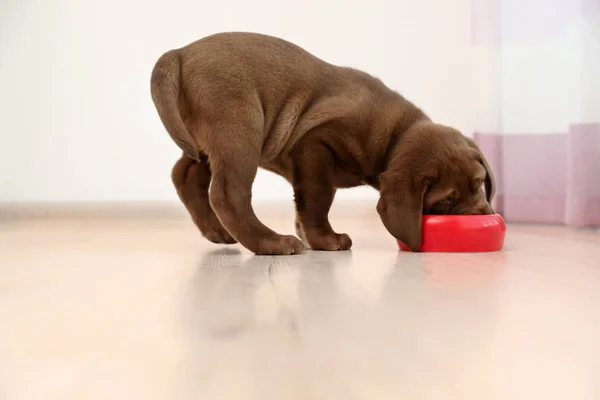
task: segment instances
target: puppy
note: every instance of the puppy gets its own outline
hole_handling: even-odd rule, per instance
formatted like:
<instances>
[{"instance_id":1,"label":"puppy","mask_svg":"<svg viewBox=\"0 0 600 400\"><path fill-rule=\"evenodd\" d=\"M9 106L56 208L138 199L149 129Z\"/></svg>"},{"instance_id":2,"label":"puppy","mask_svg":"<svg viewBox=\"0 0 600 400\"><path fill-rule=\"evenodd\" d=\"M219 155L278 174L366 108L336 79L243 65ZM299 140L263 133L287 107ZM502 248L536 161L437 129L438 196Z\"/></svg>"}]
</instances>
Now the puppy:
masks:
<instances>
[{"instance_id":1,"label":"puppy","mask_svg":"<svg viewBox=\"0 0 600 400\"><path fill-rule=\"evenodd\" d=\"M182 48L165 53L156 63L151 76L151 94L162 123L184 154L173 168L172 178L179 197L204 236L212 242L229 244L238 242L256 254L295 254L303 251L304 244L294 236L280 235L260 222L251 206L251 189L258 167L280 174L294 186L297 234L314 250L348 250L353 243L347 234L335 232L329 222L328 214L337 189L368 184L381 192L377 208L386 229L415 252L421 240L421 218L423 213L448 214L488 214L493 212L490 205L494 192L494 178L488 164L474 142L454 129L433 122L419 109L375 78L361 71L329 64L291 43L274 37L252 33L221 33L206 37Z\"/></svg>"}]
</instances>

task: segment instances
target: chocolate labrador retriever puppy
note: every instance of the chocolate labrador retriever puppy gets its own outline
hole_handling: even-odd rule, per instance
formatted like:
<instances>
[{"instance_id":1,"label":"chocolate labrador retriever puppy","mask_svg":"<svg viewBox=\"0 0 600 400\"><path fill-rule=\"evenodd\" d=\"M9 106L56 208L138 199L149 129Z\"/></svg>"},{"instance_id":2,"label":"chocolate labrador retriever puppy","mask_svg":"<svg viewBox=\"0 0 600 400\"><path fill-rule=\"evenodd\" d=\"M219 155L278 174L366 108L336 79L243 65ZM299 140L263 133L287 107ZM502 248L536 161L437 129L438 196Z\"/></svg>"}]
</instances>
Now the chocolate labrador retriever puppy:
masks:
<instances>
[{"instance_id":1,"label":"chocolate labrador retriever puppy","mask_svg":"<svg viewBox=\"0 0 600 400\"><path fill-rule=\"evenodd\" d=\"M251 206L251 190L258 167L277 173L293 184L297 212L296 223L297 233L313 250L347 250L353 245L348 235L336 233L329 224L328 215L336 190L367 184L381 191L377 209L385 226L393 236L414 250L418 249L421 239L421 219L423 214L488 214L493 212L490 205L494 192L494 178L487 162L473 141L452 128L432 122L422 111L377 79L359 70L331 65L291 43L274 37L253 33L220 33L202 39L182 48L165 53L156 63L151 78L152 97L162 122L175 143L182 149L183 155L173 168L172 177L179 196L204 236L214 243L239 243L257 254L294 254L303 251L304 245L297 237L278 234L260 222Z\"/></svg>"}]
</instances>

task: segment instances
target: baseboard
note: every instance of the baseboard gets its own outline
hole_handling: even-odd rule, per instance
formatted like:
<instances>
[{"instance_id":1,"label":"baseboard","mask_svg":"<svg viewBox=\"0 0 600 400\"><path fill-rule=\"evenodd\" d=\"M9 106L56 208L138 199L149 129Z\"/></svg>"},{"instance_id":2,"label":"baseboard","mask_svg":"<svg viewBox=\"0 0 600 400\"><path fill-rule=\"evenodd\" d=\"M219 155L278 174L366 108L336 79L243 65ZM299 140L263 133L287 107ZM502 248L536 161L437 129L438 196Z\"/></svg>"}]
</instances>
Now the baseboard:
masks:
<instances>
[{"instance_id":1,"label":"baseboard","mask_svg":"<svg viewBox=\"0 0 600 400\"><path fill-rule=\"evenodd\" d=\"M39 203L0 203L0 220L35 219L145 219L152 218L157 219L190 218L183 205L178 202L81 202ZM334 203L330 214L333 216L349 218L375 214L375 205L372 201L356 200L339 200ZM259 216L277 217L282 216L289 216L294 214L294 202L261 202L253 205Z\"/></svg>"},{"instance_id":2,"label":"baseboard","mask_svg":"<svg viewBox=\"0 0 600 400\"><path fill-rule=\"evenodd\" d=\"M91 218L125 218L129 219L144 218L182 218L187 216L186 212L184 208L180 203L168 202L116 202L112 203L76 202L70 203L67 202L63 203L0 203L0 220L27 219L68 219Z\"/></svg>"}]
</instances>

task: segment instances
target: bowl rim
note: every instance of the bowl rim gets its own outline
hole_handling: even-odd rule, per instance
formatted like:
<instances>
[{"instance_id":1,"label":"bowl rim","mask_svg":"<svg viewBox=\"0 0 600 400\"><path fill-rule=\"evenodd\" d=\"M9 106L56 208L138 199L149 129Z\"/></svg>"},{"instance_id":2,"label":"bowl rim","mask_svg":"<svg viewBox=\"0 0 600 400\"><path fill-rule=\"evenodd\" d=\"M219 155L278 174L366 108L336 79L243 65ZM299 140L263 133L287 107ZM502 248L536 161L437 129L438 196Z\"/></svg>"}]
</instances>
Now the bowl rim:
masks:
<instances>
[{"instance_id":1,"label":"bowl rim","mask_svg":"<svg viewBox=\"0 0 600 400\"><path fill-rule=\"evenodd\" d=\"M488 214L466 215L459 215L437 214L426 214L422 215L422 218L429 218L433 217L445 219L458 219L467 218L490 219L496 219L501 218L503 217L499 214L495 213L496 214Z\"/></svg>"}]
</instances>

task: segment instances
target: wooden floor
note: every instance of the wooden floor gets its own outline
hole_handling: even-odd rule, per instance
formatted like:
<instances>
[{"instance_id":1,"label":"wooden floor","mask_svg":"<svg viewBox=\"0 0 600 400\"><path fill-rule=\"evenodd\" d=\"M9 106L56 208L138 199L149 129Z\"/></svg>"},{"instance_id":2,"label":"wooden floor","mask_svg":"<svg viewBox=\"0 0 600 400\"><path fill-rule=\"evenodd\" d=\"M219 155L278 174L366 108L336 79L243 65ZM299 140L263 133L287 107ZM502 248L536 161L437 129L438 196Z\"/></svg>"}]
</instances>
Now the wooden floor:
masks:
<instances>
[{"instance_id":1,"label":"wooden floor","mask_svg":"<svg viewBox=\"0 0 600 400\"><path fill-rule=\"evenodd\" d=\"M508 226L505 251L485 254L402 254L371 208L338 206L332 219L335 229L353 236L353 251L336 253L316 252L287 257L255 257L238 246L223 247L206 242L183 214L146 209L136 213L103 211L96 214L68 212L17 219L5 211L0 222L0 400L186 399L231 400L478 399L516 400L521 399L600 399L600 232L541 226ZM283 233L293 233L293 216L290 209L260 208L261 220Z\"/></svg>"}]
</instances>

